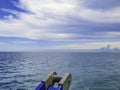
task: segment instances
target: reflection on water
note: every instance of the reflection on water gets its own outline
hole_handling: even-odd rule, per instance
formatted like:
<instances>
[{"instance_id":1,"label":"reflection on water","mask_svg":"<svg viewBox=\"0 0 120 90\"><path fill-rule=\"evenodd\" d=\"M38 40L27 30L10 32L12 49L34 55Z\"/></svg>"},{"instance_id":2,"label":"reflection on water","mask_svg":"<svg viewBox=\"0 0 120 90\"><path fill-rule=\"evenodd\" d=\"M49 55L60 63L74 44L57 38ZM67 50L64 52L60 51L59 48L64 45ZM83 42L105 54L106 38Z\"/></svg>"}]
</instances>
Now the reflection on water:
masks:
<instances>
[{"instance_id":1,"label":"reflection on water","mask_svg":"<svg viewBox=\"0 0 120 90\"><path fill-rule=\"evenodd\" d=\"M46 75L51 71L57 71L59 75L60 74L62 75L67 72L73 73L72 74L72 81L71 90L116 90L120 90L120 53L75 53L69 52L71 53L64 52L66 53L55 53L57 52L49 53L46 52L42 53L2 53L1 51L0 56L0 90L34 90L35 88L45 76Z\"/></svg>"}]
</instances>

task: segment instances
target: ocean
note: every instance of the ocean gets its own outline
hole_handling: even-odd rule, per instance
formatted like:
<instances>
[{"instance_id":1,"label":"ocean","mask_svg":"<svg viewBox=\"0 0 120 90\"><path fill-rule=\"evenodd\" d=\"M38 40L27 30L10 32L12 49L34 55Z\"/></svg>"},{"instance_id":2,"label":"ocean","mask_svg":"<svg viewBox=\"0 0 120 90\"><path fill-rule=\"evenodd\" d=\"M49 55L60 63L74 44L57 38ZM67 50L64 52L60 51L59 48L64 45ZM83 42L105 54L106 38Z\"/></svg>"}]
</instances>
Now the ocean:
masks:
<instances>
[{"instance_id":1,"label":"ocean","mask_svg":"<svg viewBox=\"0 0 120 90\"><path fill-rule=\"evenodd\" d=\"M120 53L104 52L0 52L0 90L34 90L45 77L48 73L52 71L56 71L59 75L63 75L67 72L71 73L72 75L72 81L71 85L70 90L120 90Z\"/></svg>"}]
</instances>

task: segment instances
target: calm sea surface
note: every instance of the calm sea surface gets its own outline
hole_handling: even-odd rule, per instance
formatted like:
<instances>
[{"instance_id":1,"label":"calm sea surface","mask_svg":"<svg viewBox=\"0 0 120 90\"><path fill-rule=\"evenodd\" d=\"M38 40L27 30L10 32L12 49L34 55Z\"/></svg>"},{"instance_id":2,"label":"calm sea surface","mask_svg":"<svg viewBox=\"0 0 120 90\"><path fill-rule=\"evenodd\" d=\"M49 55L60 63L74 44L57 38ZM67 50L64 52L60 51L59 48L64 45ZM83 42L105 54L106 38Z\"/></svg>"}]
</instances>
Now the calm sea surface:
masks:
<instances>
[{"instance_id":1,"label":"calm sea surface","mask_svg":"<svg viewBox=\"0 0 120 90\"><path fill-rule=\"evenodd\" d=\"M120 90L120 53L89 53L69 52L47 52L41 53L43 52L37 53L2 53L1 51L0 56L0 90L34 90L36 86L40 83L40 81L44 79L44 78L48 73L52 71L56 71L58 74L63 75L67 72L70 72L72 75L72 82L70 90Z\"/></svg>"}]
</instances>

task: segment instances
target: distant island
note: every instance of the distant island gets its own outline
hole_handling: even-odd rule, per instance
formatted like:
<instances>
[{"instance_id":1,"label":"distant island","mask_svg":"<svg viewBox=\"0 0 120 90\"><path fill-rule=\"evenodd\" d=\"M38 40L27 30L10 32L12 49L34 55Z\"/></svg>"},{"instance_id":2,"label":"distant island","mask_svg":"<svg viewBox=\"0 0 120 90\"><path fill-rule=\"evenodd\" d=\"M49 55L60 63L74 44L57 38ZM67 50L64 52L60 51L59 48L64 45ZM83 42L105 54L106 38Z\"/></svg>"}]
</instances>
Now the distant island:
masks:
<instances>
[{"instance_id":1,"label":"distant island","mask_svg":"<svg viewBox=\"0 0 120 90\"><path fill-rule=\"evenodd\" d=\"M116 47L115 48L111 48L111 47L112 46L108 45L105 47L100 48L100 51L105 52L120 52L120 49Z\"/></svg>"}]
</instances>

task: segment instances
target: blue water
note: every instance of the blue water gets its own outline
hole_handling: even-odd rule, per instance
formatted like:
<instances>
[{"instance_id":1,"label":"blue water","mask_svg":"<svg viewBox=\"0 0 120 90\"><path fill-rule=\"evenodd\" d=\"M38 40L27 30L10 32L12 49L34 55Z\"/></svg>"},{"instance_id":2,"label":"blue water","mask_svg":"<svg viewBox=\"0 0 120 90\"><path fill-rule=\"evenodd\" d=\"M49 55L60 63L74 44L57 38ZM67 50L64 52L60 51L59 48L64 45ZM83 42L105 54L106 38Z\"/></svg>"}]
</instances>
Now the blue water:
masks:
<instances>
[{"instance_id":1,"label":"blue water","mask_svg":"<svg viewBox=\"0 0 120 90\"><path fill-rule=\"evenodd\" d=\"M40 81L44 79L44 78L48 73L52 71L56 71L58 74L63 75L67 72L70 72L72 75L72 82L70 90L120 90L120 53L95 53L89 53L69 52L47 52L41 53L43 52L37 53L9 53L11 52L6 53L1 52L0 55L0 90L34 90L36 86L40 83Z\"/></svg>"}]
</instances>

